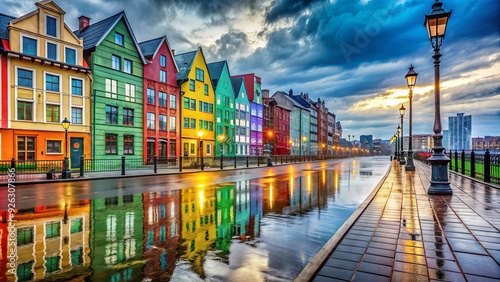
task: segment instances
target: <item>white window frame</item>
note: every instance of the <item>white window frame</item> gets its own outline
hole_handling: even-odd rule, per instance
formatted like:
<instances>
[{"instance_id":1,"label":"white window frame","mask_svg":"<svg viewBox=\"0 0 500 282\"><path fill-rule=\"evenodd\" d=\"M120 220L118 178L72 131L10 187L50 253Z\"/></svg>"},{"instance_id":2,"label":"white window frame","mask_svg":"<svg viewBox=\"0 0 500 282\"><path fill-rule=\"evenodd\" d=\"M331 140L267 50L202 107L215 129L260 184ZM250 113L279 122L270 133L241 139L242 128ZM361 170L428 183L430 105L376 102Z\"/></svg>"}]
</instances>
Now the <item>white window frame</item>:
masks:
<instances>
[{"instance_id":1,"label":"white window frame","mask_svg":"<svg viewBox=\"0 0 500 282\"><path fill-rule=\"evenodd\" d=\"M61 103L46 102L45 104L44 102L44 123L50 123L50 124L54 123L58 123L62 122L62 107ZM48 122L47 119L47 115L46 117L47 111L47 105L59 106L59 120L57 121L52 121Z\"/></svg>"},{"instance_id":2,"label":"white window frame","mask_svg":"<svg viewBox=\"0 0 500 282\"><path fill-rule=\"evenodd\" d=\"M78 65L78 50L75 48L70 47L66 46L64 48L64 62L67 63L68 63L67 59L67 55L66 50L69 49L74 50L75 52L75 65Z\"/></svg>"},{"instance_id":3,"label":"white window frame","mask_svg":"<svg viewBox=\"0 0 500 282\"><path fill-rule=\"evenodd\" d=\"M47 36L54 38L59 38L59 18L55 16L49 14L45 14L45 22L44 27L45 25L45 30L44 34ZM56 35L54 36L48 34L47 31L47 27L48 27L47 23L47 19L48 17L52 18L56 20Z\"/></svg>"},{"instance_id":4,"label":"white window frame","mask_svg":"<svg viewBox=\"0 0 500 282\"><path fill-rule=\"evenodd\" d=\"M134 84L125 83L125 101L134 102L135 102L136 96L136 88Z\"/></svg>"},{"instance_id":5,"label":"white window frame","mask_svg":"<svg viewBox=\"0 0 500 282\"><path fill-rule=\"evenodd\" d=\"M50 92L57 93L61 94L62 93L63 85L62 76L61 74L44 71L43 74L43 88L45 92ZM58 76L59 78L59 91L47 90L46 87L46 77L47 75Z\"/></svg>"},{"instance_id":6,"label":"white window frame","mask_svg":"<svg viewBox=\"0 0 500 282\"><path fill-rule=\"evenodd\" d=\"M36 69L27 68L23 66L17 66L16 64L15 69L15 82L16 88L32 89L36 89ZM18 69L20 69L27 70L32 72L32 86L31 88L24 86L19 86L18 83Z\"/></svg>"},{"instance_id":7,"label":"white window frame","mask_svg":"<svg viewBox=\"0 0 500 282\"><path fill-rule=\"evenodd\" d=\"M118 81L114 79L106 78L105 79L105 96L108 98L117 99L118 95L117 90L118 92ZM107 87L108 85L108 80L110 83L110 89L109 92ZM113 89L113 82L115 82L115 88ZM117 92L112 92L112 90L115 90Z\"/></svg>"},{"instance_id":8,"label":"white window frame","mask_svg":"<svg viewBox=\"0 0 500 282\"><path fill-rule=\"evenodd\" d=\"M45 42L45 57L48 59L59 61L60 55L60 47L59 43L47 40ZM55 59L51 58L48 57L48 45L51 44L52 44L56 46L56 57Z\"/></svg>"},{"instance_id":9,"label":"white window frame","mask_svg":"<svg viewBox=\"0 0 500 282\"><path fill-rule=\"evenodd\" d=\"M70 112L69 117L70 115L70 120L72 123L72 125L84 125L85 123L85 111L83 106L76 106L72 105L70 108ZM74 123L72 117L72 109L75 108L81 109L82 113L82 123Z\"/></svg>"},{"instance_id":10,"label":"white window frame","mask_svg":"<svg viewBox=\"0 0 500 282\"><path fill-rule=\"evenodd\" d=\"M24 38L28 38L36 41L37 43L36 52L35 56L39 56L38 55L40 52L39 39L37 38L32 37L24 34L20 34L20 49L21 53L25 54L24 51L23 47L24 45Z\"/></svg>"}]
</instances>

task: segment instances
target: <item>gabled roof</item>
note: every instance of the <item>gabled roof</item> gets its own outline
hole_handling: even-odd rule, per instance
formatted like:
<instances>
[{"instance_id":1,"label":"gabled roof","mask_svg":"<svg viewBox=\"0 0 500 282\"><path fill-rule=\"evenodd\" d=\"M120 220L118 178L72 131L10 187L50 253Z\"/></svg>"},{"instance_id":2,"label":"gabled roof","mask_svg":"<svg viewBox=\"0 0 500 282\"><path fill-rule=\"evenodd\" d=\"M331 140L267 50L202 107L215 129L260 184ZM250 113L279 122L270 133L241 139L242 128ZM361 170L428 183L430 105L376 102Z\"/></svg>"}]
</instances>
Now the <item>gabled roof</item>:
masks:
<instances>
[{"instance_id":1,"label":"gabled roof","mask_svg":"<svg viewBox=\"0 0 500 282\"><path fill-rule=\"evenodd\" d=\"M15 17L10 16L0 13L0 39L9 39L9 33L7 29L7 27L10 21L15 19Z\"/></svg>"},{"instance_id":2,"label":"gabled roof","mask_svg":"<svg viewBox=\"0 0 500 282\"><path fill-rule=\"evenodd\" d=\"M198 48L197 50L185 53L175 55L174 58L178 67L179 67L179 71L177 75L177 79L178 81L183 80L187 80L190 71L197 53L200 49Z\"/></svg>"},{"instance_id":3,"label":"gabled roof","mask_svg":"<svg viewBox=\"0 0 500 282\"><path fill-rule=\"evenodd\" d=\"M231 77L231 81L234 93L235 93L235 98L239 96L239 91L243 82L244 81L242 77ZM247 97L248 99L248 96Z\"/></svg>"},{"instance_id":4,"label":"gabled roof","mask_svg":"<svg viewBox=\"0 0 500 282\"><path fill-rule=\"evenodd\" d=\"M95 47L99 45L119 21L123 18L137 50L144 64L147 62L136 39L130 24L126 16L124 11L122 11L112 16L90 25L81 31L78 30L74 31L75 35L84 39L84 51Z\"/></svg>"},{"instance_id":5,"label":"gabled roof","mask_svg":"<svg viewBox=\"0 0 500 282\"><path fill-rule=\"evenodd\" d=\"M299 108L303 110L310 110L303 106L295 100L287 93L284 91L276 91L272 96L274 99L274 96L278 94L278 95L282 95L282 96L293 104L293 106ZM290 110L292 110L291 108Z\"/></svg>"},{"instance_id":6,"label":"gabled roof","mask_svg":"<svg viewBox=\"0 0 500 282\"><path fill-rule=\"evenodd\" d=\"M161 47L161 43L165 42L169 51L169 52L173 59L173 56L172 51L166 35L163 36L158 38L152 39L139 43L139 46L144 57L148 59L154 58ZM174 58L173 61L177 72L179 69L177 64Z\"/></svg>"},{"instance_id":7,"label":"gabled roof","mask_svg":"<svg viewBox=\"0 0 500 282\"><path fill-rule=\"evenodd\" d=\"M293 99L298 103L304 107L307 108L311 108L312 106L310 102L305 99L300 95L293 95Z\"/></svg>"},{"instance_id":8,"label":"gabled roof","mask_svg":"<svg viewBox=\"0 0 500 282\"><path fill-rule=\"evenodd\" d=\"M212 77L212 83L215 90L216 87L221 75L222 75L222 71L227 63L227 61L219 61L221 62L216 62L207 64L207 66L211 79Z\"/></svg>"}]
</instances>

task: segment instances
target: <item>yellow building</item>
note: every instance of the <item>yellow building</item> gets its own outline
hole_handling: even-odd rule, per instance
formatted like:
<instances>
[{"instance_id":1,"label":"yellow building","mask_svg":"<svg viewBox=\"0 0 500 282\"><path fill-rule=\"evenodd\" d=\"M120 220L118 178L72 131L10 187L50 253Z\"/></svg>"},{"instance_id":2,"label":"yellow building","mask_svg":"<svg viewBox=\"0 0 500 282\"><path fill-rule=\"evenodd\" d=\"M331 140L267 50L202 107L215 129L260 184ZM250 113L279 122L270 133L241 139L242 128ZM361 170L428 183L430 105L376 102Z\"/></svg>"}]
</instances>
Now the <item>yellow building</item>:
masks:
<instances>
[{"instance_id":1,"label":"yellow building","mask_svg":"<svg viewBox=\"0 0 500 282\"><path fill-rule=\"evenodd\" d=\"M20 161L31 160L62 160L66 156L70 158L71 168L79 167L79 156L91 156L90 115L90 70L83 58L83 41L76 37L64 21L65 12L52 0L35 2L36 10L17 18L10 20L6 28L8 32L8 44L3 44L4 54L7 58L7 67L9 74L9 82L7 88L8 101L8 107L2 108L7 114L3 116L8 120L2 120L2 128L0 132L1 149L0 156L3 160L13 158ZM71 123L66 135L61 123L66 117Z\"/></svg>"},{"instance_id":2,"label":"yellow building","mask_svg":"<svg viewBox=\"0 0 500 282\"><path fill-rule=\"evenodd\" d=\"M185 156L210 156L214 156L214 135L215 130L214 125L215 97L211 79L208 70L207 64L200 46L196 51L175 55L175 60L179 68L177 79L181 92L181 102L180 119L181 153Z\"/></svg>"}]
</instances>

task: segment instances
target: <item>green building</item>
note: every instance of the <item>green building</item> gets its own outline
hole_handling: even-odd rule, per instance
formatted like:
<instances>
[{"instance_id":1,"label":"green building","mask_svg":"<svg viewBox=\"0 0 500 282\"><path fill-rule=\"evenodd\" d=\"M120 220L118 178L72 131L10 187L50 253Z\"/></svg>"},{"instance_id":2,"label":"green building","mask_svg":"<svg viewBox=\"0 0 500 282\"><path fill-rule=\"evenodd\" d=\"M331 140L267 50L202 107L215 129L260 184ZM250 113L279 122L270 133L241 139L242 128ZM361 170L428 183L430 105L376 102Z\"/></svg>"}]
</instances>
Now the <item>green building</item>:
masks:
<instances>
[{"instance_id":1,"label":"green building","mask_svg":"<svg viewBox=\"0 0 500 282\"><path fill-rule=\"evenodd\" d=\"M146 61L139 47L124 11L90 25L90 18L83 16L79 17L79 30L75 31L76 35L84 40L84 58L92 70L92 88L93 94L92 117L92 158L107 158L127 156L143 157L143 66Z\"/></svg>"},{"instance_id":2,"label":"green building","mask_svg":"<svg viewBox=\"0 0 500 282\"><path fill-rule=\"evenodd\" d=\"M234 156L235 152L235 94L231 83L231 79L227 61L218 62L207 64L214 89L216 102L215 106L216 110L215 123L216 123L215 142L215 156L219 156L223 155L228 156Z\"/></svg>"}]
</instances>

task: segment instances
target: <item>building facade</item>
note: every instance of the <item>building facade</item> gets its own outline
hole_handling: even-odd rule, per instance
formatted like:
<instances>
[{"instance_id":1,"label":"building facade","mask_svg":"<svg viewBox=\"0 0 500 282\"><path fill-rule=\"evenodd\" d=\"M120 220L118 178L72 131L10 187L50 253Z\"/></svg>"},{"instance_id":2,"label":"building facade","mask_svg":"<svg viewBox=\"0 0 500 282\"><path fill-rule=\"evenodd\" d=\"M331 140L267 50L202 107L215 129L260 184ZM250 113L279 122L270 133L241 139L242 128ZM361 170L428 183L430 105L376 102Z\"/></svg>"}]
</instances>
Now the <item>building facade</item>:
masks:
<instances>
[{"instance_id":1,"label":"building facade","mask_svg":"<svg viewBox=\"0 0 500 282\"><path fill-rule=\"evenodd\" d=\"M215 104L215 138L215 156L219 156L223 155L230 156L234 156L235 152L235 148L234 144L235 140L235 94L233 89L228 65L226 61L222 61L208 64L208 68L214 89L216 103Z\"/></svg>"},{"instance_id":2,"label":"building facade","mask_svg":"<svg viewBox=\"0 0 500 282\"><path fill-rule=\"evenodd\" d=\"M484 151L488 150L491 152L499 152L500 150L500 136L484 136L486 137L482 137L472 138L472 149L475 151Z\"/></svg>"},{"instance_id":3,"label":"building facade","mask_svg":"<svg viewBox=\"0 0 500 282\"><path fill-rule=\"evenodd\" d=\"M147 63L136 40L124 11L93 24L90 23L90 18L83 16L79 17L79 29L75 31L76 35L84 40L84 57L92 69L93 108L92 113L92 158L118 158L125 156L143 158L143 138L144 134L143 125L143 66Z\"/></svg>"},{"instance_id":4,"label":"building facade","mask_svg":"<svg viewBox=\"0 0 500 282\"><path fill-rule=\"evenodd\" d=\"M247 90L244 79L240 77L236 77L231 79L233 89L236 96L235 99L235 155L249 155L250 149L250 102L248 99Z\"/></svg>"},{"instance_id":5,"label":"building facade","mask_svg":"<svg viewBox=\"0 0 500 282\"><path fill-rule=\"evenodd\" d=\"M179 88L177 84L177 78L178 68L175 61L168 41L166 35L158 38L146 41L139 44L142 52L147 61L144 67L144 79L142 92L144 101L143 120L144 137L143 142L143 153L147 158L150 164L155 156L161 159L170 156L177 156L181 153L178 145L180 139L177 130L179 102Z\"/></svg>"},{"instance_id":6,"label":"building facade","mask_svg":"<svg viewBox=\"0 0 500 282\"><path fill-rule=\"evenodd\" d=\"M464 115L464 113L458 113L456 117L449 117L448 120L449 142L449 147L444 147L448 150L459 150L457 151L465 150L467 151L472 149L471 143L472 129L472 115Z\"/></svg>"},{"instance_id":7,"label":"building facade","mask_svg":"<svg viewBox=\"0 0 500 282\"><path fill-rule=\"evenodd\" d=\"M328 112L328 153L329 155L333 154L334 148L335 133L336 125L335 127L336 121L336 116L332 112Z\"/></svg>"},{"instance_id":8,"label":"building facade","mask_svg":"<svg viewBox=\"0 0 500 282\"><path fill-rule=\"evenodd\" d=\"M68 156L71 168L78 168L81 155L87 158L92 154L90 135L90 70L82 56L83 42L65 25L65 12L55 2L49 1L36 2L36 10L17 18L2 16L0 27L2 36L2 54L1 63L2 91L1 98L2 104L0 138L1 145L0 159L15 159L20 161L39 160L61 160ZM66 118L71 121L67 137L61 123Z\"/></svg>"},{"instance_id":9,"label":"building facade","mask_svg":"<svg viewBox=\"0 0 500 282\"><path fill-rule=\"evenodd\" d=\"M182 97L181 106L180 124L181 132L181 149L184 156L213 156L215 130L214 125L215 116L214 109L215 95L207 65L201 46L196 51L175 55L176 62L179 67L179 72L177 76L177 81L179 85Z\"/></svg>"}]
</instances>

